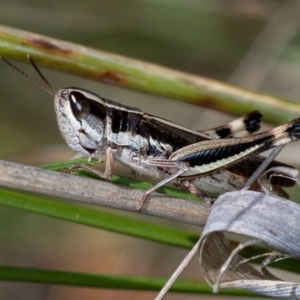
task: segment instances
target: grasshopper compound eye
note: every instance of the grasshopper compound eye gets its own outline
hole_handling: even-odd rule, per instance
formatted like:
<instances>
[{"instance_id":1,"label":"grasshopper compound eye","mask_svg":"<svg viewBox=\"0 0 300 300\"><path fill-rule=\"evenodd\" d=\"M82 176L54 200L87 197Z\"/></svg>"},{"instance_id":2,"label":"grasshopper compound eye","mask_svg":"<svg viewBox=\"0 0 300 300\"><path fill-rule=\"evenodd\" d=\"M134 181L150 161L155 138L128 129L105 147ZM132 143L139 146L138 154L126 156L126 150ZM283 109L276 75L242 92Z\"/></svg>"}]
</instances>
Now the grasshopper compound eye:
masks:
<instances>
[{"instance_id":1,"label":"grasshopper compound eye","mask_svg":"<svg viewBox=\"0 0 300 300\"><path fill-rule=\"evenodd\" d=\"M90 112L90 104L88 100L82 93L78 92L71 92L69 95L69 102L70 100L72 110L75 117L80 120L86 118Z\"/></svg>"}]
</instances>

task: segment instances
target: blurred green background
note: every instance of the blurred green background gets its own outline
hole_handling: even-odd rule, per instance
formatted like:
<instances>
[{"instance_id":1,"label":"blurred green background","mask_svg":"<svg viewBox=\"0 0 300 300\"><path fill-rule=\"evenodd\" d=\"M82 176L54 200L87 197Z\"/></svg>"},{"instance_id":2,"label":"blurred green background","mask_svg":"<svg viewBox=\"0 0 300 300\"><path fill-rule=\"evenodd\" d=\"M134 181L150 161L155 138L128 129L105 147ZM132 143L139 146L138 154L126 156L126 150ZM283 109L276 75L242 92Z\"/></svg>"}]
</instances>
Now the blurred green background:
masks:
<instances>
[{"instance_id":1,"label":"blurred green background","mask_svg":"<svg viewBox=\"0 0 300 300\"><path fill-rule=\"evenodd\" d=\"M300 55L300 1L255 0L251 1L226 0L196 1L145 0L111 1L105 0L69 1L1 0L0 5L0 23L9 26L135 58L226 82L253 90L299 101ZM0 264L75 271L162 276L169 276L187 252L182 250L73 224L0 206ZM0 154L2 159L36 165L67 159L74 155L64 143L58 130L51 97L4 65L0 63L0 140ZM192 128L203 129L223 124L232 118L220 113L169 100L94 82L70 75L43 69L44 74L55 88L63 86L79 86L94 91L100 95L146 111ZM36 299L154 299L155 292L141 293L14 283L0 282L0 299ZM299 165L298 154L300 149L296 146L287 146L280 159L295 166ZM183 275L188 278L200 278L196 259ZM29 65L16 62L19 67L37 79L36 74ZM182 299L182 295L173 294L167 299ZM185 299L196 299L197 296L184 296ZM187 227L196 232L201 229ZM163 222L153 218L152 222ZM172 224L178 227L182 224Z\"/></svg>"}]
</instances>

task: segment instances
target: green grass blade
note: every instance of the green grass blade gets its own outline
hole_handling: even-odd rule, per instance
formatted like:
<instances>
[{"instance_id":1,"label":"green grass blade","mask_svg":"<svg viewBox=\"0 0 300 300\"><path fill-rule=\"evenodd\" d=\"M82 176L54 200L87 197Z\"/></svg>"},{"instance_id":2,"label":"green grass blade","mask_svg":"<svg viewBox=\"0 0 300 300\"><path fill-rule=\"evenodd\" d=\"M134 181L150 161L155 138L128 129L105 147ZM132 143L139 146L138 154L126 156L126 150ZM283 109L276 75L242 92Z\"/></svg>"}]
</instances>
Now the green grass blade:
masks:
<instances>
[{"instance_id":1,"label":"green grass blade","mask_svg":"<svg viewBox=\"0 0 300 300\"><path fill-rule=\"evenodd\" d=\"M86 287L93 287L111 289L138 290L159 291L167 281L167 278L140 276L117 275L103 274L80 273L72 272L47 270L15 267L5 266L0 266L0 280L28 282L35 283L42 283L64 285ZM182 280L182 279L174 283L170 291L173 292L187 293L208 294L212 293L212 288L205 283L197 281ZM222 290L220 294L231 295L240 295L249 296L254 294L248 292L233 290Z\"/></svg>"},{"instance_id":2,"label":"green grass blade","mask_svg":"<svg viewBox=\"0 0 300 300\"><path fill-rule=\"evenodd\" d=\"M65 203L48 200L9 191L5 190L0 190L0 205L3 205L32 212L73 222L80 224L108 230L123 234L125 234L150 240L170 245L186 248L191 248L199 237L198 235L186 232L182 230L175 229L143 221L102 212L88 208L78 206Z\"/></svg>"}]
</instances>

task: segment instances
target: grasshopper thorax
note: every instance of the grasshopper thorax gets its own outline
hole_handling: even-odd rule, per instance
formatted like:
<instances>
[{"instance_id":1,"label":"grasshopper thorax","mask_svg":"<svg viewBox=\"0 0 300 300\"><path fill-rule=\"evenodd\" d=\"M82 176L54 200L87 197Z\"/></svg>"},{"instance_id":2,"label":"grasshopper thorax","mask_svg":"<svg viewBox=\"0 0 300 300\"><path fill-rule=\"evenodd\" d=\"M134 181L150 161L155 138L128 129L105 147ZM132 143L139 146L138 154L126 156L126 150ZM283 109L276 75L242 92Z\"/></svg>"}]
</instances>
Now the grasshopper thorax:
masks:
<instances>
[{"instance_id":1,"label":"grasshopper thorax","mask_svg":"<svg viewBox=\"0 0 300 300\"><path fill-rule=\"evenodd\" d=\"M101 155L104 142L105 130L106 109L104 100L97 95L83 89L75 88L62 88L55 94L55 109L57 117L58 125L64 139L71 149L84 156L97 156Z\"/></svg>"}]
</instances>

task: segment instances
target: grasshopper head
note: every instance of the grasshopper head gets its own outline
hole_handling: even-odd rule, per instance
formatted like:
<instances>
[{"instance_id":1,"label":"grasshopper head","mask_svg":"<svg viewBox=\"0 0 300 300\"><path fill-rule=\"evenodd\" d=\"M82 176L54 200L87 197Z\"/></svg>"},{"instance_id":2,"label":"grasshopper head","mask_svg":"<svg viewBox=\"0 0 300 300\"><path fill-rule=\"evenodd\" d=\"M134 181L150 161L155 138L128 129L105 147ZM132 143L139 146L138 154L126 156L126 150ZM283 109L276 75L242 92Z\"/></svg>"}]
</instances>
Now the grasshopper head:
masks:
<instances>
[{"instance_id":1,"label":"grasshopper head","mask_svg":"<svg viewBox=\"0 0 300 300\"><path fill-rule=\"evenodd\" d=\"M84 156L94 156L101 155L105 130L105 125L106 111L105 102L97 95L83 89L75 88L62 88L55 94L55 109L59 128L64 139L71 149Z\"/></svg>"}]
</instances>

